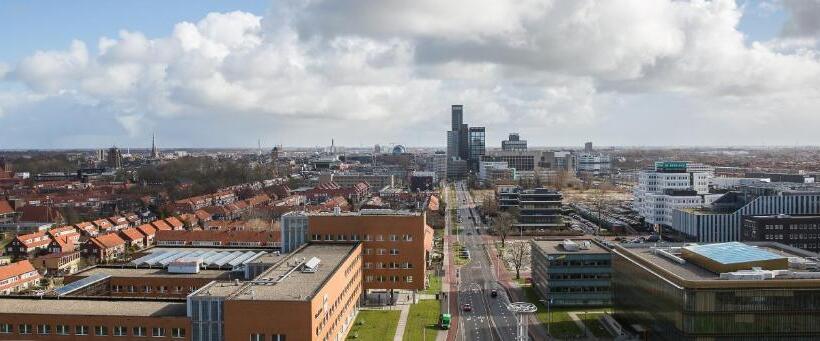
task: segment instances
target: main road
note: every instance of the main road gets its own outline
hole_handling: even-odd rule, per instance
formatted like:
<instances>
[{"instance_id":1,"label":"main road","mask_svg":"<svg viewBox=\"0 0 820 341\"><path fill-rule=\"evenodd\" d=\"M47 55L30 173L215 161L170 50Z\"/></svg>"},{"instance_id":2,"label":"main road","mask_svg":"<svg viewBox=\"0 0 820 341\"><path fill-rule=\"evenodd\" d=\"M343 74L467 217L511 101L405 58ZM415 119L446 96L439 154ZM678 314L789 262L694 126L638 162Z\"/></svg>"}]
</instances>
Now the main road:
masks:
<instances>
[{"instance_id":1,"label":"main road","mask_svg":"<svg viewBox=\"0 0 820 341\"><path fill-rule=\"evenodd\" d=\"M490 260L486 247L495 247L485 243L483 237L487 232L486 227L481 224L481 220L473 199L470 194L464 182L456 182L455 186L456 192L456 210L460 229L457 236L458 242L463 248L469 252L470 257L466 264L457 268L458 297L459 319L460 326L456 340L473 341L487 340L516 341L516 320L514 315L506 308L510 301L506 292L498 283L496 275L496 270L507 271L503 269L495 269ZM471 312L463 310L464 304L469 304L472 308ZM449 257L459 257L457 250L452 250ZM498 297L492 297L491 293L494 289Z\"/></svg>"}]
</instances>

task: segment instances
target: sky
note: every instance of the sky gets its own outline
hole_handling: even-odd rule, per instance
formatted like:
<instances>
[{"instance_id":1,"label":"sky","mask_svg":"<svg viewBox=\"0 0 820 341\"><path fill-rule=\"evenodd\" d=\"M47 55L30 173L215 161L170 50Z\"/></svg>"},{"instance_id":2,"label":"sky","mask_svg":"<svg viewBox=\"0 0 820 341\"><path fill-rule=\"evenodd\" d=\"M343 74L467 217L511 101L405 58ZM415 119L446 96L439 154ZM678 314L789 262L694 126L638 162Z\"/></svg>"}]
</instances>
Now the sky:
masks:
<instances>
[{"instance_id":1,"label":"sky","mask_svg":"<svg viewBox=\"0 0 820 341\"><path fill-rule=\"evenodd\" d=\"M64 1L8 0L0 3L0 149L149 147L153 133L160 148L215 147L297 146L340 145L353 147L392 144L411 146L445 146L451 104L464 104L464 121L473 126L487 126L487 146L498 146L508 133L517 132L533 146L580 146L587 140L601 146L637 146L820 145L820 0L512 0L360 0L192 1L170 0L117 1L89 0Z\"/></svg>"}]
</instances>

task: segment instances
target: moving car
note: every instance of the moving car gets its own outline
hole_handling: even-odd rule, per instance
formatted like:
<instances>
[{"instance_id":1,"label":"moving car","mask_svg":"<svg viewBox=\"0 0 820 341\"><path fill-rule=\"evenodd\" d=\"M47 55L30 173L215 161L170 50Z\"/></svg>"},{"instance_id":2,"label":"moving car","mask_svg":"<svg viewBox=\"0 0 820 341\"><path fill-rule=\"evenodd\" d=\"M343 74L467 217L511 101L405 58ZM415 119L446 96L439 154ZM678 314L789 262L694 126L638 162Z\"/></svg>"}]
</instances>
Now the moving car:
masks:
<instances>
[{"instance_id":1,"label":"moving car","mask_svg":"<svg viewBox=\"0 0 820 341\"><path fill-rule=\"evenodd\" d=\"M498 295L498 291L496 289L492 289L490 295L492 296L490 297L496 298Z\"/></svg>"},{"instance_id":2,"label":"moving car","mask_svg":"<svg viewBox=\"0 0 820 341\"><path fill-rule=\"evenodd\" d=\"M472 311L472 307L471 304L467 303L466 303L462 305L462 309L464 312L468 312Z\"/></svg>"}]
</instances>

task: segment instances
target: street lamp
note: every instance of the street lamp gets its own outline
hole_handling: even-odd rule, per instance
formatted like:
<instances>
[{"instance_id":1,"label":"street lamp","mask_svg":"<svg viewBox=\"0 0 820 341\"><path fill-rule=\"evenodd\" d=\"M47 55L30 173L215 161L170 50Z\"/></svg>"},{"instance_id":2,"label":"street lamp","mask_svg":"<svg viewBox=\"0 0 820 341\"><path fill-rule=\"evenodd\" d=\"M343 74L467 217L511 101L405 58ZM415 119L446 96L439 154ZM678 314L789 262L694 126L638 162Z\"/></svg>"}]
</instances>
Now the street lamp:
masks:
<instances>
[{"instance_id":1,"label":"street lamp","mask_svg":"<svg viewBox=\"0 0 820 341\"><path fill-rule=\"evenodd\" d=\"M552 299L545 300L541 299L539 301L545 304L546 304L548 317L547 330L547 334L550 335L550 326L552 322L552 317L550 311L550 306L552 302Z\"/></svg>"}]
</instances>

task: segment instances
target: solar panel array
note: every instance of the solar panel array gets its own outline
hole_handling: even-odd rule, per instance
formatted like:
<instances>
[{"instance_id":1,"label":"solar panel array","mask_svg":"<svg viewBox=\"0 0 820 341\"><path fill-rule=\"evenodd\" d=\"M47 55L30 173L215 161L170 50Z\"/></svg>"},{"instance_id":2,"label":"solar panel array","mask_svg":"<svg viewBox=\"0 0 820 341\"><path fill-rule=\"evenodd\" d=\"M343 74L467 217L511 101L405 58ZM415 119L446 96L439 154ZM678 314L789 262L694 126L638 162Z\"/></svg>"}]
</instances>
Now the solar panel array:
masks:
<instances>
[{"instance_id":1,"label":"solar panel array","mask_svg":"<svg viewBox=\"0 0 820 341\"><path fill-rule=\"evenodd\" d=\"M738 242L728 242L723 243L686 246L685 248L688 250L722 264L730 264L769 260L786 258L787 257L753 246Z\"/></svg>"},{"instance_id":2,"label":"solar panel array","mask_svg":"<svg viewBox=\"0 0 820 341\"><path fill-rule=\"evenodd\" d=\"M171 263L179 259L197 259L201 260L204 267L217 268L233 268L250 262L266 253L263 251L228 251L206 250L173 250L157 252L141 257L132 261L131 264L137 266L162 267L166 267Z\"/></svg>"},{"instance_id":3,"label":"solar panel array","mask_svg":"<svg viewBox=\"0 0 820 341\"><path fill-rule=\"evenodd\" d=\"M96 275L92 275L71 283L65 285L59 288L54 289L55 294L58 296L64 296L109 278L111 277L111 275L105 274L98 274Z\"/></svg>"}]
</instances>

